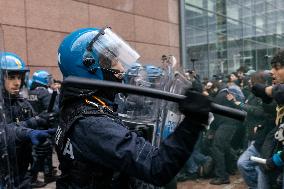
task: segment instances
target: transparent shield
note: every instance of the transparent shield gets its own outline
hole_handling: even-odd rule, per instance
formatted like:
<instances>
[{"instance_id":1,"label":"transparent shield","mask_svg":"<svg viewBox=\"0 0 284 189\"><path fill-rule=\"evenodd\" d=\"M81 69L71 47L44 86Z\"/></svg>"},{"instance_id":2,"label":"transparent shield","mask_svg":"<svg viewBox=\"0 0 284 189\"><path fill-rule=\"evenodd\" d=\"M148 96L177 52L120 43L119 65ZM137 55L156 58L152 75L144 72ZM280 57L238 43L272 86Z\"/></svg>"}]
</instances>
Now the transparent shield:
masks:
<instances>
[{"instance_id":1,"label":"transparent shield","mask_svg":"<svg viewBox=\"0 0 284 189\"><path fill-rule=\"evenodd\" d=\"M144 96L129 94L119 94L116 99L119 106L119 114L121 118L122 118L124 122L129 128L137 131L138 130L141 135L153 144L154 139L154 135L156 128L156 123L158 118L157 113L158 115L158 105L160 100L151 98ZM130 71L126 73L127 83L133 85L143 87L150 87L154 88L156 86L148 76L143 66L139 66L134 68Z\"/></svg>"},{"instance_id":2,"label":"transparent shield","mask_svg":"<svg viewBox=\"0 0 284 189\"><path fill-rule=\"evenodd\" d=\"M15 154L16 154L15 147L15 137L11 137L14 136L7 127L5 114L4 113L4 97L3 99L4 94L2 94L3 90L3 79L2 72L0 72L0 92L1 90L0 97L0 150L0 154L1 152L0 161L0 188L14 188L15 178L17 171ZM4 52L4 36L3 31L1 25L0 26L0 60L1 66L6 64L5 63L5 57L3 56Z\"/></svg>"},{"instance_id":3,"label":"transparent shield","mask_svg":"<svg viewBox=\"0 0 284 189\"><path fill-rule=\"evenodd\" d=\"M121 101L124 106L123 113L119 114L127 127L131 130L135 131L138 135L143 137L154 145L155 145L155 135L157 128L158 123L159 103L161 100L139 95L128 94L124 96L121 94L117 96ZM149 75L146 70L144 66L133 67L126 73L126 79L127 84L136 85L134 86L153 88L159 89L160 85L160 81L161 75L154 77L154 75ZM165 188L155 186L135 178L131 178L131 184L132 188L142 189L160 189Z\"/></svg>"},{"instance_id":4,"label":"transparent shield","mask_svg":"<svg viewBox=\"0 0 284 189\"><path fill-rule=\"evenodd\" d=\"M159 120L155 134L155 146L159 146L163 139L164 139L170 134L171 134L183 118L183 115L179 112L177 103L162 100L158 107L158 112ZM175 57L171 55L167 56L164 55L162 58L162 62L164 73L160 80L160 88L161 90L177 94L182 94L185 88L190 87L191 83L179 72L175 71L176 67L176 61Z\"/></svg>"},{"instance_id":5,"label":"transparent shield","mask_svg":"<svg viewBox=\"0 0 284 189\"><path fill-rule=\"evenodd\" d=\"M183 115L179 112L178 105L177 103L171 102L166 102L163 113L162 118L161 132L162 132L161 138L163 139L165 138L174 131L177 126L181 121L183 119ZM169 92L177 94L183 94L184 90L188 87L189 83L184 79L180 73L176 73L174 76L173 80L169 89Z\"/></svg>"}]
</instances>

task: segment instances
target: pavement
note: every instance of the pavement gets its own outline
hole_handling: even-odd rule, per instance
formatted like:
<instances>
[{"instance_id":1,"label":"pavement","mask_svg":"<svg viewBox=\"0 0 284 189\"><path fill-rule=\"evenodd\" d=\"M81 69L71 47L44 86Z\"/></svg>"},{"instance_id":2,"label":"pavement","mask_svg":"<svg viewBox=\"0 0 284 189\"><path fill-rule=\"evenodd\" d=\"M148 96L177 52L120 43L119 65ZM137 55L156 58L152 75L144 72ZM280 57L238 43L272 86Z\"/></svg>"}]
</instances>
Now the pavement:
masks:
<instances>
[{"instance_id":1,"label":"pavement","mask_svg":"<svg viewBox=\"0 0 284 189\"><path fill-rule=\"evenodd\" d=\"M240 175L237 175L230 178L231 182L230 184L220 185L213 185L209 184L210 179L199 179L195 181L190 181L182 182L178 183L177 189L247 189L247 187L244 182L242 178L240 178ZM55 183L51 183L46 186L41 189L55 189Z\"/></svg>"},{"instance_id":2,"label":"pavement","mask_svg":"<svg viewBox=\"0 0 284 189\"><path fill-rule=\"evenodd\" d=\"M237 174L235 175L230 177L231 184L217 185L213 185L209 184L210 180L211 179L198 179L195 181L187 181L178 183L178 185L177 189L246 189L248 188L239 174Z\"/></svg>"},{"instance_id":3,"label":"pavement","mask_svg":"<svg viewBox=\"0 0 284 189\"><path fill-rule=\"evenodd\" d=\"M198 179L194 181L190 181L180 182L178 184L177 189L247 189L247 187L239 174L237 174L233 176L230 176L230 180L231 182L230 184L218 185L213 185L209 184L210 180L211 179ZM55 189L56 187L55 182L54 182L52 183L51 183L40 189ZM58 167L58 163L59 164L56 154L56 153L53 153L53 165ZM43 174L41 173L39 173L39 175L38 179L42 181L43 181ZM60 174L60 172L58 169L58 173Z\"/></svg>"}]
</instances>

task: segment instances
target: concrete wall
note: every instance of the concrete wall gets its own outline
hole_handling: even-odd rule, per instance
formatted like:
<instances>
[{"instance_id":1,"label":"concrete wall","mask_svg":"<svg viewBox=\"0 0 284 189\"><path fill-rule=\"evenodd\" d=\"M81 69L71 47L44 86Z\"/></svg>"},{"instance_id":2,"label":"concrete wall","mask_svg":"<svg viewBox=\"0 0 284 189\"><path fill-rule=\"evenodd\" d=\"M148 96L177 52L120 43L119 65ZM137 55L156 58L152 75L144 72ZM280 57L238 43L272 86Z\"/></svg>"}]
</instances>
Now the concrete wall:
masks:
<instances>
[{"instance_id":1,"label":"concrete wall","mask_svg":"<svg viewBox=\"0 0 284 189\"><path fill-rule=\"evenodd\" d=\"M77 28L88 27L102 27L106 25L111 26L113 30L119 34L133 46L141 55L141 62L159 65L162 54L174 54L179 61L179 19L178 0L0 0L0 23L4 32L4 38L5 50L18 54L28 65L32 72L37 69L45 69L52 72L56 78L61 78L61 73L57 66L57 49L64 36Z\"/></svg>"}]
</instances>

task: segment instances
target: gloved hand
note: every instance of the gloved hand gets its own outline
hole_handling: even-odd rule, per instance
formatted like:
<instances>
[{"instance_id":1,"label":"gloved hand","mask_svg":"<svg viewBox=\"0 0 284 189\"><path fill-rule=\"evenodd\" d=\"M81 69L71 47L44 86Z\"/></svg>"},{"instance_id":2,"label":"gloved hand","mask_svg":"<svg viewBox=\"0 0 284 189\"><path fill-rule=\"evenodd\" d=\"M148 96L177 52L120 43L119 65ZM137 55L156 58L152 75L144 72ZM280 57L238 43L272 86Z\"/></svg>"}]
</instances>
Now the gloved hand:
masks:
<instances>
[{"instance_id":1,"label":"gloved hand","mask_svg":"<svg viewBox=\"0 0 284 189\"><path fill-rule=\"evenodd\" d=\"M37 117L36 115L36 120L38 125L46 126L50 126L54 125L55 122L57 117L57 113L53 112L50 112L45 111L41 112Z\"/></svg>"},{"instance_id":2,"label":"gloved hand","mask_svg":"<svg viewBox=\"0 0 284 189\"><path fill-rule=\"evenodd\" d=\"M265 89L267 86L263 84L258 83L256 84L252 87L251 92L257 97L261 98L264 103L270 103L272 100L272 98L267 95L265 91Z\"/></svg>"},{"instance_id":3,"label":"gloved hand","mask_svg":"<svg viewBox=\"0 0 284 189\"><path fill-rule=\"evenodd\" d=\"M189 90L188 89L185 93L186 98L182 101L179 104L179 110L187 117L191 120L202 123L207 125L208 123L208 114L211 110L211 100L207 97L203 95L200 93Z\"/></svg>"},{"instance_id":4,"label":"gloved hand","mask_svg":"<svg viewBox=\"0 0 284 189\"><path fill-rule=\"evenodd\" d=\"M42 143L49 137L54 134L55 134L56 130L57 129L49 129L47 130L32 130L28 135L32 143L32 144L37 145L41 144Z\"/></svg>"},{"instance_id":5,"label":"gloved hand","mask_svg":"<svg viewBox=\"0 0 284 189\"><path fill-rule=\"evenodd\" d=\"M283 156L282 152L277 152L279 153L276 153L270 158L266 160L266 165L267 169L272 170L277 169L275 168L282 167L284 164L284 163L282 159L283 157L281 156Z\"/></svg>"}]
</instances>

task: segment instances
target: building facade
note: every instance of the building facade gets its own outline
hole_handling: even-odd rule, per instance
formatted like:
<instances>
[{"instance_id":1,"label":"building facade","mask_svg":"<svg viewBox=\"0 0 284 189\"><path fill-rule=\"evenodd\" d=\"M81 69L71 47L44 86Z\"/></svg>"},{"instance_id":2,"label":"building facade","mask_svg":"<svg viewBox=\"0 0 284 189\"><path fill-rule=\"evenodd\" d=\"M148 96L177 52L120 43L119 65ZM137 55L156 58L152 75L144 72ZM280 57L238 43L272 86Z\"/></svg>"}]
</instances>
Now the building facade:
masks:
<instances>
[{"instance_id":1,"label":"building facade","mask_svg":"<svg viewBox=\"0 0 284 189\"><path fill-rule=\"evenodd\" d=\"M241 65L247 69L262 70L269 69L269 63L274 53L280 48L284 47L284 0L181 0L182 8L181 13L182 39L182 56L184 67L188 69L195 69L201 76L211 78L213 75L222 73L227 74L237 70Z\"/></svg>"},{"instance_id":2,"label":"building facade","mask_svg":"<svg viewBox=\"0 0 284 189\"><path fill-rule=\"evenodd\" d=\"M6 51L13 52L19 55L28 65L32 71L39 69L44 69L50 71L58 80L62 77L57 65L57 49L64 36L78 28L111 26L113 30L121 36L140 53L141 57L140 61L145 64L151 64L160 65L162 54L170 54L175 55L179 61L179 0L0 0L0 23L4 36L3 42Z\"/></svg>"}]
</instances>

